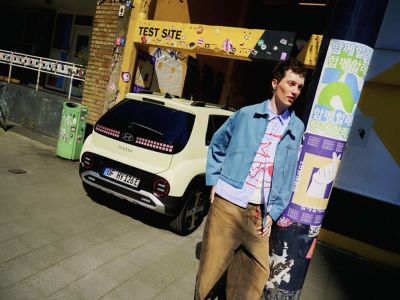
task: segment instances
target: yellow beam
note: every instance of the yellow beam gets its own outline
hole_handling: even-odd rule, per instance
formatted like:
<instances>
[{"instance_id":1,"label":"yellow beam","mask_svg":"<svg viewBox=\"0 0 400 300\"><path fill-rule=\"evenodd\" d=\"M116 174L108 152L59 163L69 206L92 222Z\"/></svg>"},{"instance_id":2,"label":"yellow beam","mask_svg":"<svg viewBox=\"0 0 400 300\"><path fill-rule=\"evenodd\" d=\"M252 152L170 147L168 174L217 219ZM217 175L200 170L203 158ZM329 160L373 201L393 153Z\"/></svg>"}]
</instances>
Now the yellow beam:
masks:
<instances>
[{"instance_id":1,"label":"yellow beam","mask_svg":"<svg viewBox=\"0 0 400 300\"><path fill-rule=\"evenodd\" d=\"M132 83L133 72L135 61L136 61L137 51L134 41L135 28L137 27L137 24L140 19L147 19L149 7L151 1L143 0L133 0L133 7L130 18L128 32L126 37L126 41L123 55L121 67L121 75L119 79L118 88L119 93L116 100L117 102L123 99L126 93L130 92L130 87ZM122 77L122 72L130 73L130 79L125 81Z\"/></svg>"},{"instance_id":2,"label":"yellow beam","mask_svg":"<svg viewBox=\"0 0 400 300\"><path fill-rule=\"evenodd\" d=\"M272 31L231 27L206 25L139 19L134 30L133 39L134 43L156 47L174 49L187 52L245 60L282 60L287 59L293 46L294 34L290 32Z\"/></svg>"},{"instance_id":3,"label":"yellow beam","mask_svg":"<svg viewBox=\"0 0 400 300\"><path fill-rule=\"evenodd\" d=\"M336 233L322 228L318 237L319 240L333 246L347 251L361 256L370 260L396 268L400 268L400 255L366 243L358 241L342 235Z\"/></svg>"},{"instance_id":4,"label":"yellow beam","mask_svg":"<svg viewBox=\"0 0 400 300\"><path fill-rule=\"evenodd\" d=\"M298 55L297 58L298 59L304 63L306 67L311 69L315 68L318 58L318 56L323 36L324 35L320 35L312 34L312 35Z\"/></svg>"}]
</instances>

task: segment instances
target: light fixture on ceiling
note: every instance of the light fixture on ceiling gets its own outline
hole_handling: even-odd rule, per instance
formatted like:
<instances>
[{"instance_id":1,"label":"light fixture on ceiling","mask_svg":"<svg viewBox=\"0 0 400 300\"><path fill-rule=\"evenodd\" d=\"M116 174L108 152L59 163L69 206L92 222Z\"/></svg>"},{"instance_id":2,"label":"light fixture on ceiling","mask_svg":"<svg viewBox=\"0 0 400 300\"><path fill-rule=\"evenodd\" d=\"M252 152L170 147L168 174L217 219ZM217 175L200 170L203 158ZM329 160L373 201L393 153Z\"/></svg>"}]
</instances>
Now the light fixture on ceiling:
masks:
<instances>
[{"instance_id":1,"label":"light fixture on ceiling","mask_svg":"<svg viewBox=\"0 0 400 300\"><path fill-rule=\"evenodd\" d=\"M297 3L301 6L323 6L321 7L327 6L327 5L326 1L305 1Z\"/></svg>"}]
</instances>

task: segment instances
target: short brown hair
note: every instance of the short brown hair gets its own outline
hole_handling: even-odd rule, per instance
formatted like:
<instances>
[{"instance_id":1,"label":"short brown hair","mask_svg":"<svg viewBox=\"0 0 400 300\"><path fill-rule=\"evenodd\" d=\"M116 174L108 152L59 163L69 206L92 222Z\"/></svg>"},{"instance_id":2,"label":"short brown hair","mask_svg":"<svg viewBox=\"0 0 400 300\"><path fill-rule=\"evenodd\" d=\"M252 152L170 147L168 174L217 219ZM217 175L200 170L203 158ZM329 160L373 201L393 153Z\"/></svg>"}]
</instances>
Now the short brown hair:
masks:
<instances>
[{"instance_id":1,"label":"short brown hair","mask_svg":"<svg viewBox=\"0 0 400 300\"><path fill-rule=\"evenodd\" d=\"M304 78L305 78L307 74L307 70L303 63L300 61L296 59L292 58L292 59L284 61L279 62L275 67L272 73L272 79L277 79L279 82L285 76L285 72L289 70L290 70L294 73Z\"/></svg>"}]
</instances>

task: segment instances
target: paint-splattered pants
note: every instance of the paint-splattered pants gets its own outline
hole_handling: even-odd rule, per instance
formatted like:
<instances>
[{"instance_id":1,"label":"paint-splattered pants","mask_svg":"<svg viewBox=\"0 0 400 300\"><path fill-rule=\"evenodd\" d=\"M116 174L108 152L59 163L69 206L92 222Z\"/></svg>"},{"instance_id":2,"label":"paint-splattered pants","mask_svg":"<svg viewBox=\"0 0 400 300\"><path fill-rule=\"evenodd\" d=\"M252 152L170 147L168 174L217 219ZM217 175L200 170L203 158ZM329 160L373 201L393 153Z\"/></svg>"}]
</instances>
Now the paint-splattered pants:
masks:
<instances>
[{"instance_id":1,"label":"paint-splattered pants","mask_svg":"<svg viewBox=\"0 0 400 300\"><path fill-rule=\"evenodd\" d=\"M228 273L226 295L228 300L236 299L255 300L259 300L269 275L269 236L262 237L257 232L257 228L261 227L262 218L262 214L258 205L250 205L245 209L238 206L217 196L216 197L210 208L204 231L202 246L201 250L199 270L196 281L195 299L198 300L206 299L213 288L225 271L229 268Z\"/></svg>"}]
</instances>

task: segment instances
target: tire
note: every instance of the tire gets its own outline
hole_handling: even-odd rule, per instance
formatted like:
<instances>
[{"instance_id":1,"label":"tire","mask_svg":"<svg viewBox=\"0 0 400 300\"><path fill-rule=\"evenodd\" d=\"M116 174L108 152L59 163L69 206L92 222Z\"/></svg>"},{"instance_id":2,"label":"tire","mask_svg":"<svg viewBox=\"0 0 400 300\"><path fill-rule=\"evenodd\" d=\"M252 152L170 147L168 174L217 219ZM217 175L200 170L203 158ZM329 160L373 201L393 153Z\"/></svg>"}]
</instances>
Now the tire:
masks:
<instances>
[{"instance_id":1,"label":"tire","mask_svg":"<svg viewBox=\"0 0 400 300\"><path fill-rule=\"evenodd\" d=\"M204 192L205 191L198 187L194 187L189 191L187 195L184 199L185 203L180 213L170 222L170 226L174 232L180 235L187 235L191 233L197 229L201 224L204 218L206 209L206 197Z\"/></svg>"}]
</instances>

